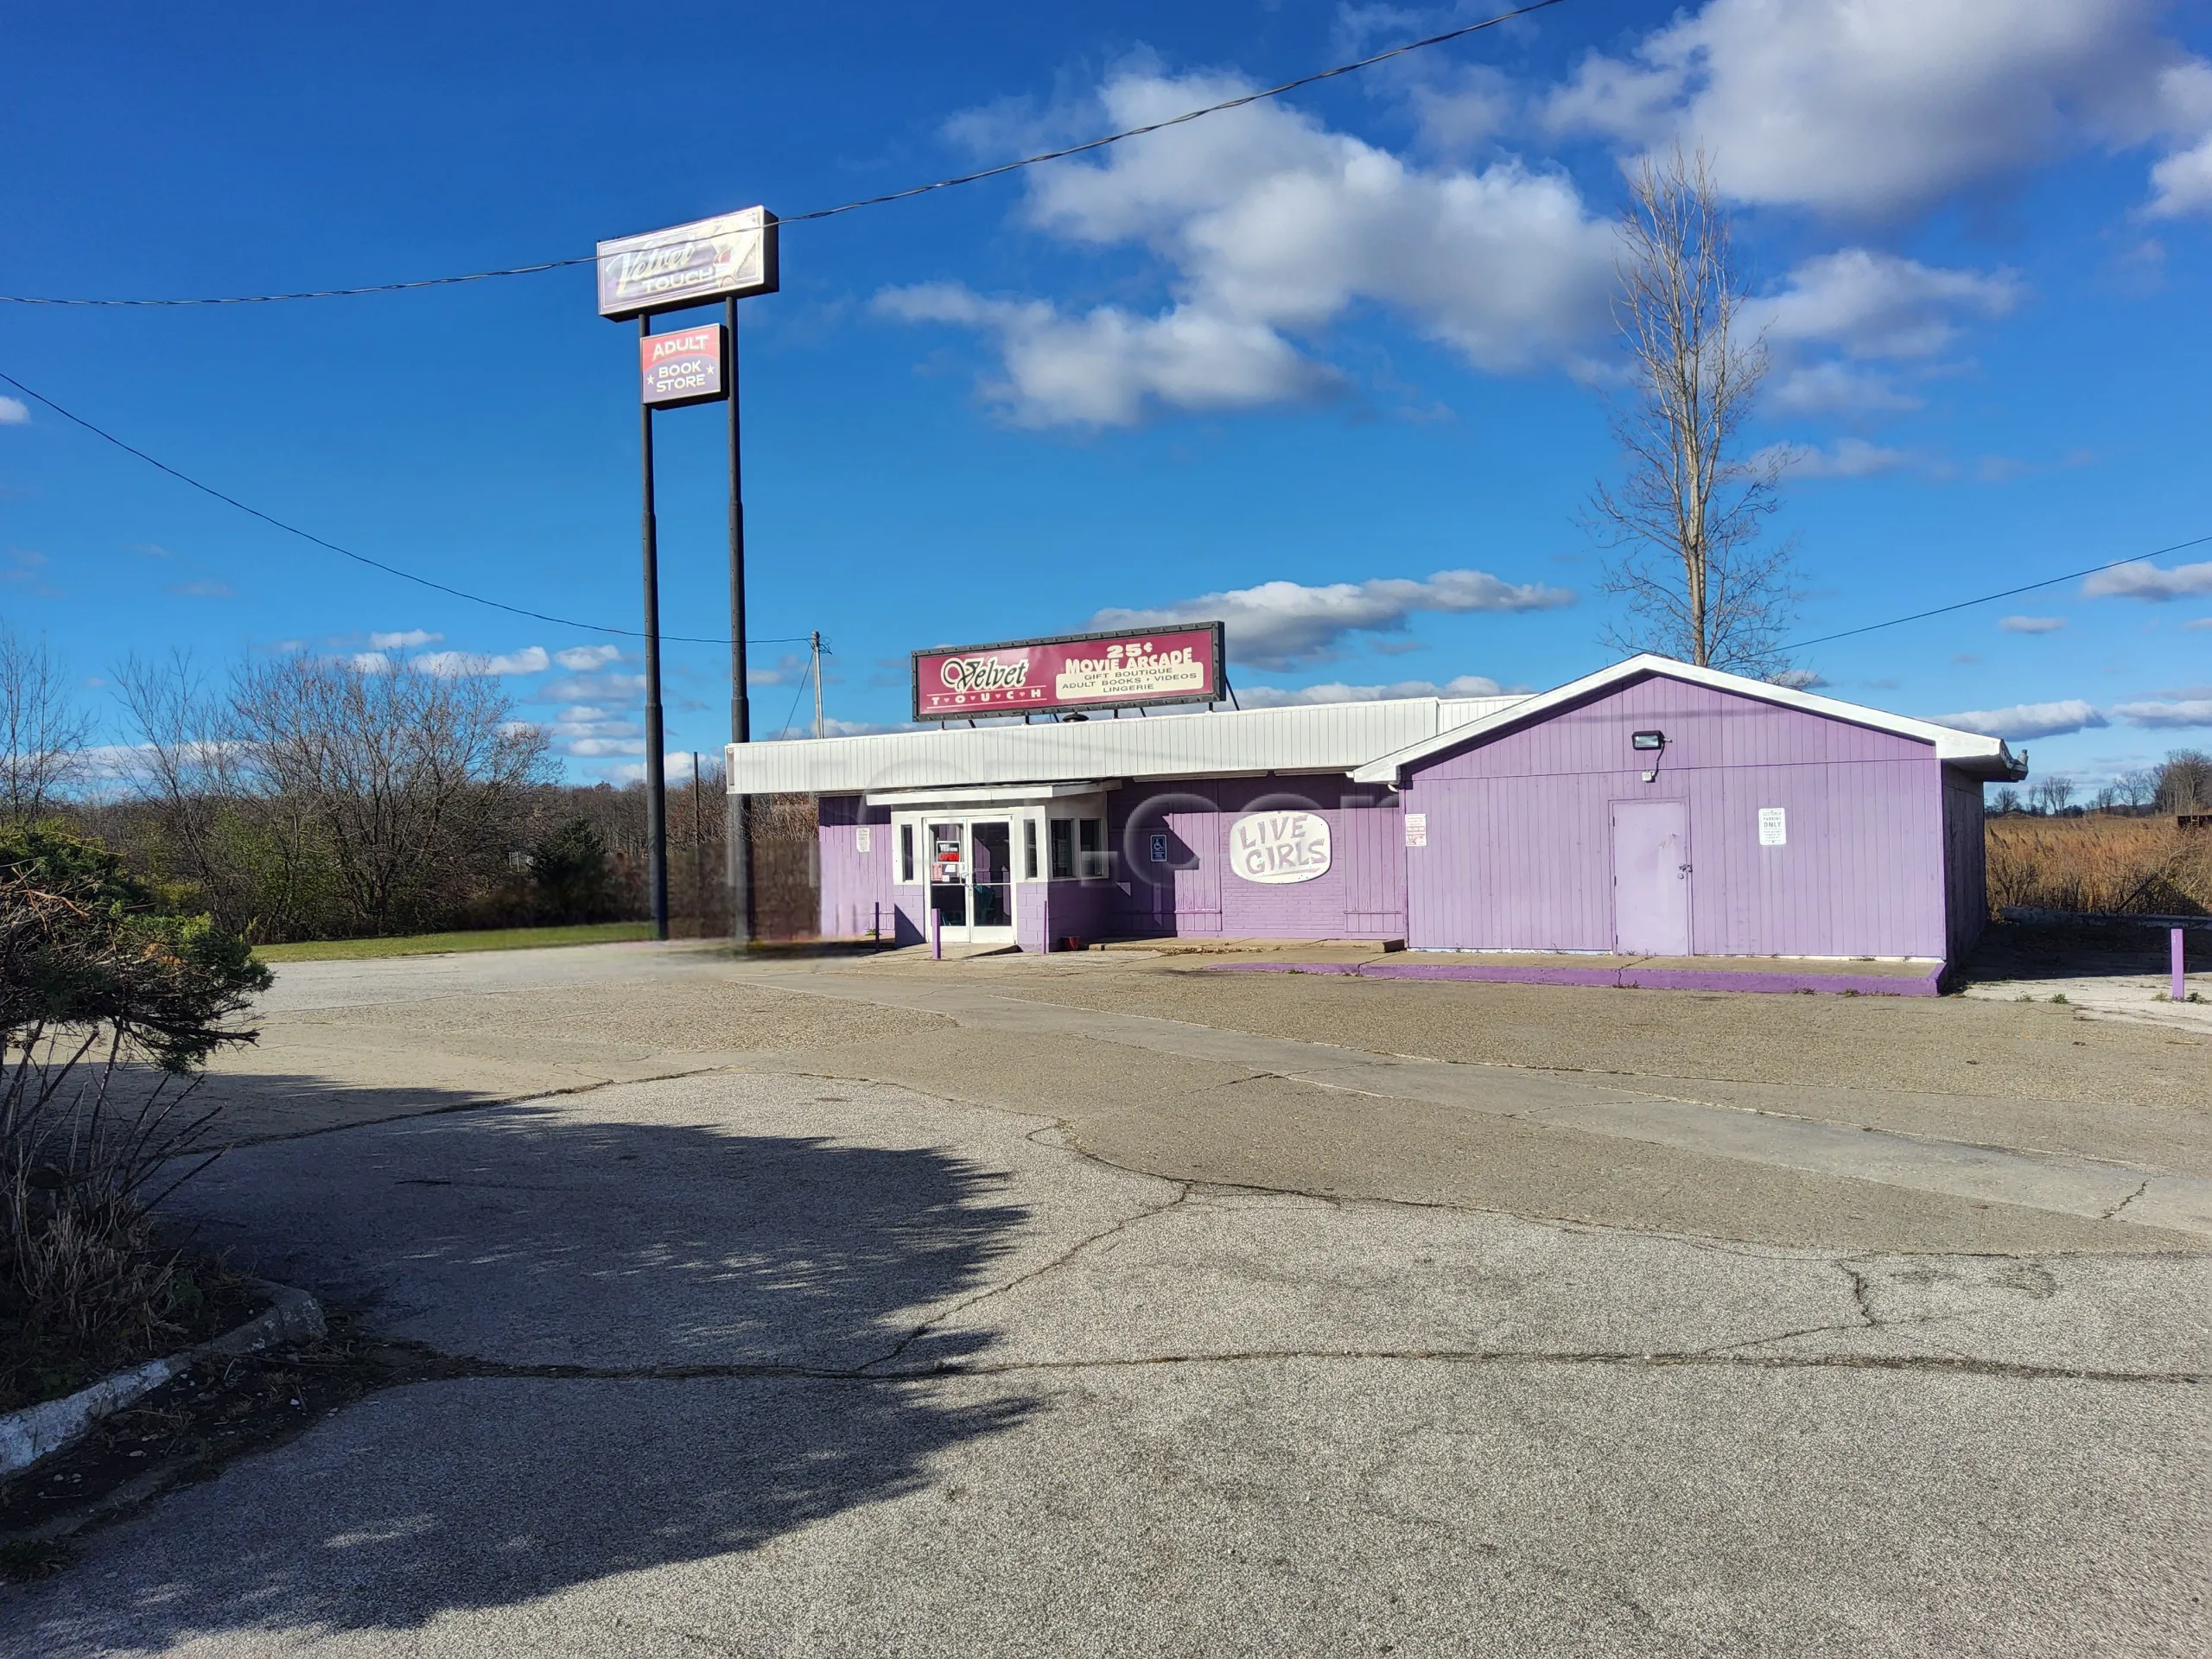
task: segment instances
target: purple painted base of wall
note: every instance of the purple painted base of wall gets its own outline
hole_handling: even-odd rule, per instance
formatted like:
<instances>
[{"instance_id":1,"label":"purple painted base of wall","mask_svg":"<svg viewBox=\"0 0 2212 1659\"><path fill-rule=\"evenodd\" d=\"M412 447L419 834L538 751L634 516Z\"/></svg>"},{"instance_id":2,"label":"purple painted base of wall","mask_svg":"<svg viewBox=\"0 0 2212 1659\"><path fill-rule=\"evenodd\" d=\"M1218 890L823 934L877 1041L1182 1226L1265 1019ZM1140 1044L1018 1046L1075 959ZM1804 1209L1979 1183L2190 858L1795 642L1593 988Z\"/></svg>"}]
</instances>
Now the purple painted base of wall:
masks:
<instances>
[{"instance_id":1,"label":"purple painted base of wall","mask_svg":"<svg viewBox=\"0 0 2212 1659\"><path fill-rule=\"evenodd\" d=\"M1581 969L1513 964L1264 963L1212 965L1202 971L1222 973L1287 972L1382 978L1478 981L1605 988L1773 993L1811 992L1909 996L1937 996L1942 968L1921 976L1807 972L1764 972L1725 969L1611 968Z\"/></svg>"}]
</instances>

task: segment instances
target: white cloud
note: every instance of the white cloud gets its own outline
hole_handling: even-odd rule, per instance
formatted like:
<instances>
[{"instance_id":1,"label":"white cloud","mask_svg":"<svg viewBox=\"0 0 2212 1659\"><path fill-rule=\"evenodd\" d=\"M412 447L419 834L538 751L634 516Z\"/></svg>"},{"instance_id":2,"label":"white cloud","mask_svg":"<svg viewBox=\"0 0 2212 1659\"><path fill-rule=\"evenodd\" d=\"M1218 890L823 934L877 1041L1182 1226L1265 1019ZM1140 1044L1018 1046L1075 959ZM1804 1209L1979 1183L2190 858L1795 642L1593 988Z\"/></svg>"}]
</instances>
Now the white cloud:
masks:
<instances>
[{"instance_id":1,"label":"white cloud","mask_svg":"<svg viewBox=\"0 0 2212 1659\"><path fill-rule=\"evenodd\" d=\"M1966 711L1929 717L1936 723L2013 741L2063 734L2108 725L2107 715L2086 701L2075 699L2049 702L2014 705L1996 709Z\"/></svg>"},{"instance_id":2,"label":"white cloud","mask_svg":"<svg viewBox=\"0 0 2212 1659\"><path fill-rule=\"evenodd\" d=\"M22 401L9 396L0 396L0 426L23 425L30 423L29 407Z\"/></svg>"},{"instance_id":3,"label":"white cloud","mask_svg":"<svg viewBox=\"0 0 2212 1659\"><path fill-rule=\"evenodd\" d=\"M2082 590L2085 597L2125 597L2160 603L2187 596L2212 594L2212 560L2162 569L2145 561L2135 561L2094 574L2085 580Z\"/></svg>"},{"instance_id":4,"label":"white cloud","mask_svg":"<svg viewBox=\"0 0 2212 1659\"><path fill-rule=\"evenodd\" d=\"M1384 684L1357 685L1335 682L1294 689L1270 687L1237 687L1236 700L1243 708L1256 709L1429 697L1475 698L1510 695L1496 680L1482 676L1463 675L1440 684L1433 681L1412 680Z\"/></svg>"},{"instance_id":5,"label":"white cloud","mask_svg":"<svg viewBox=\"0 0 2212 1659\"><path fill-rule=\"evenodd\" d=\"M1019 425L1131 425L1144 418L1152 404L1186 412L1221 411L1319 397L1340 384L1334 372L1306 359L1289 341L1263 325L1235 322L1179 306L1160 316L1147 318L1109 305L1072 317L1049 302L986 298L956 284L925 284L880 293L874 302L879 313L906 320L950 322L982 327L994 334L1003 364L1003 376L984 384L985 396Z\"/></svg>"},{"instance_id":6,"label":"white cloud","mask_svg":"<svg viewBox=\"0 0 2212 1659\"><path fill-rule=\"evenodd\" d=\"M442 633L417 629L395 632L373 632L368 636L371 645L378 651L407 650L442 641L444 637Z\"/></svg>"},{"instance_id":7,"label":"white cloud","mask_svg":"<svg viewBox=\"0 0 2212 1659\"><path fill-rule=\"evenodd\" d=\"M540 672L550 667L551 659L542 646L531 645L516 652L488 656L454 651L427 652L410 659L410 665L417 671L442 677L469 676L512 676Z\"/></svg>"},{"instance_id":8,"label":"white cloud","mask_svg":"<svg viewBox=\"0 0 2212 1659\"><path fill-rule=\"evenodd\" d=\"M1776 344L1834 344L1853 358L1921 359L1936 356L1948 347L1958 333L1957 315L1967 311L1994 319L2015 308L2024 291L2016 273L2003 269L1990 272L1932 267L1898 256L1853 247L1807 259L1796 267L1780 293L1752 302L1746 308L1747 320Z\"/></svg>"},{"instance_id":9,"label":"white cloud","mask_svg":"<svg viewBox=\"0 0 2212 1659\"><path fill-rule=\"evenodd\" d=\"M1179 620L1224 620L1230 659L1270 671L1326 658L1351 632L1402 632L1414 613L1514 613L1560 607L1575 602L1573 592L1537 583L1512 584L1483 571L1462 569L1438 572L1425 581L1401 578L1310 586L1287 581L1268 582L1249 588L1208 594L1162 607L1102 609L1091 620L1095 629L1154 626Z\"/></svg>"},{"instance_id":10,"label":"white cloud","mask_svg":"<svg viewBox=\"0 0 2212 1659\"><path fill-rule=\"evenodd\" d=\"M359 672L372 674L389 672L393 666L391 658L384 652L369 652L353 654L349 658L350 665Z\"/></svg>"},{"instance_id":11,"label":"white cloud","mask_svg":"<svg viewBox=\"0 0 2212 1659\"><path fill-rule=\"evenodd\" d=\"M944 283L885 291L876 302L883 315L982 328L995 336L1005 371L985 391L1023 424L1128 425L1152 406L1203 411L1314 397L1338 382L1337 372L1306 358L1292 337L1313 335L1363 303L1382 304L1484 370L1510 372L1570 358L1602 327L1614 245L1611 226L1591 218L1572 181L1505 159L1483 168L1421 168L1277 102L1249 106L1118 145L1099 163L1070 163L1029 174L1026 214L1038 229L1082 246L1147 246L1171 267L1172 304L1149 316L1110 305L1073 315L1044 301L986 298ZM1126 71L1100 87L1092 119L1119 127L1160 120L1250 89L1242 79Z\"/></svg>"},{"instance_id":12,"label":"white cloud","mask_svg":"<svg viewBox=\"0 0 2212 1659\"><path fill-rule=\"evenodd\" d=\"M747 679L748 686L768 685L797 685L811 673L811 656L791 652L780 654L773 666L760 666L748 664ZM898 683L905 683L903 676Z\"/></svg>"},{"instance_id":13,"label":"white cloud","mask_svg":"<svg viewBox=\"0 0 2212 1659\"><path fill-rule=\"evenodd\" d=\"M2183 625L2184 628L2191 631L2212 629L2212 617L2193 619Z\"/></svg>"},{"instance_id":14,"label":"white cloud","mask_svg":"<svg viewBox=\"0 0 2212 1659\"><path fill-rule=\"evenodd\" d=\"M1549 101L1547 116L1558 130L1601 132L1633 145L1703 144L1726 192L1745 203L1802 206L1848 217L1890 216L1922 210L1952 193L2088 147L2130 147L2165 133L2196 137L2202 63L2155 31L2159 0L1714 0L1649 35L1626 59L1594 54ZM2190 180L2180 177L2174 194L2184 199ZM2169 157L2170 177L2189 172Z\"/></svg>"},{"instance_id":15,"label":"white cloud","mask_svg":"<svg viewBox=\"0 0 2212 1659\"><path fill-rule=\"evenodd\" d=\"M1792 412L1893 412L1919 407L1920 397L1899 385L1894 372L1865 366L1876 361L1911 365L1921 374L1942 372L1939 358L1957 340L1963 317L1998 318L2014 309L2025 292L2015 273L1931 267L1902 257L1849 247L1801 262L1778 292L1752 300L1745 309L1745 324L1764 334L1775 356L1776 373L1768 395L1775 409Z\"/></svg>"},{"instance_id":16,"label":"white cloud","mask_svg":"<svg viewBox=\"0 0 2212 1659\"><path fill-rule=\"evenodd\" d=\"M2000 619L1997 625L2001 631L2018 634L2045 634L2060 631L2067 626L2066 619L2062 618L2021 615L2010 615Z\"/></svg>"},{"instance_id":17,"label":"white cloud","mask_svg":"<svg viewBox=\"0 0 2212 1659\"><path fill-rule=\"evenodd\" d=\"M1777 444L1761 450L1753 459L1755 465L1779 460L1785 473L1801 478L1858 478L1873 476L1913 465L1914 457L1907 452L1872 443L1861 438L1845 436L1827 450L1796 444Z\"/></svg>"},{"instance_id":18,"label":"white cloud","mask_svg":"<svg viewBox=\"0 0 2212 1659\"><path fill-rule=\"evenodd\" d=\"M2193 728L2212 726L2212 697L2178 701L2145 701L2119 704L2111 711L2131 726L2152 728Z\"/></svg>"},{"instance_id":19,"label":"white cloud","mask_svg":"<svg viewBox=\"0 0 2212 1659\"><path fill-rule=\"evenodd\" d=\"M611 645L592 645L566 648L553 654L553 661L562 667L573 671L584 672L597 669L619 659L621 654L620 648Z\"/></svg>"},{"instance_id":20,"label":"white cloud","mask_svg":"<svg viewBox=\"0 0 2212 1659\"><path fill-rule=\"evenodd\" d=\"M565 703L623 702L640 696L645 684L643 674L599 673L582 674L547 683L534 690L533 700Z\"/></svg>"},{"instance_id":21,"label":"white cloud","mask_svg":"<svg viewBox=\"0 0 2212 1659\"><path fill-rule=\"evenodd\" d=\"M2212 133L2194 146L2171 155L2155 164L2151 174L2154 194L2147 212L2156 217L2174 217L2212 208Z\"/></svg>"}]
</instances>

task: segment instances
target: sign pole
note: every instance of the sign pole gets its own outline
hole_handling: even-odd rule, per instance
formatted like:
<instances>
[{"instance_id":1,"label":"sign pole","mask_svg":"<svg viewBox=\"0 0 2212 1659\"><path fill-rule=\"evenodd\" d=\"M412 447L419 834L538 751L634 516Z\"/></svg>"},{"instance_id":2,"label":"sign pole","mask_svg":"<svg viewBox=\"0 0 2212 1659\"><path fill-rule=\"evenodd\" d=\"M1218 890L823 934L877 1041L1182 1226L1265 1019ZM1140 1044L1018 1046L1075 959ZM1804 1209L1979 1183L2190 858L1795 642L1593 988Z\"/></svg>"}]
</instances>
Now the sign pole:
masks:
<instances>
[{"instance_id":1,"label":"sign pole","mask_svg":"<svg viewBox=\"0 0 2212 1659\"><path fill-rule=\"evenodd\" d=\"M728 360L727 375L729 493L728 514L731 663L730 741L741 746L750 741L747 667L744 512L741 488L741 423L738 378L738 308L735 296L725 300ZM726 874L731 898L733 941L741 948L749 946L753 936L754 894L751 864L749 797L739 794L728 797L726 828Z\"/></svg>"},{"instance_id":2,"label":"sign pole","mask_svg":"<svg viewBox=\"0 0 2212 1659\"><path fill-rule=\"evenodd\" d=\"M644 610L648 874L652 910L652 938L663 942L669 937L664 775L654 461L653 409L650 404L640 403L642 475L642 561ZM641 340L651 336L651 318L644 315L638 319Z\"/></svg>"}]
</instances>

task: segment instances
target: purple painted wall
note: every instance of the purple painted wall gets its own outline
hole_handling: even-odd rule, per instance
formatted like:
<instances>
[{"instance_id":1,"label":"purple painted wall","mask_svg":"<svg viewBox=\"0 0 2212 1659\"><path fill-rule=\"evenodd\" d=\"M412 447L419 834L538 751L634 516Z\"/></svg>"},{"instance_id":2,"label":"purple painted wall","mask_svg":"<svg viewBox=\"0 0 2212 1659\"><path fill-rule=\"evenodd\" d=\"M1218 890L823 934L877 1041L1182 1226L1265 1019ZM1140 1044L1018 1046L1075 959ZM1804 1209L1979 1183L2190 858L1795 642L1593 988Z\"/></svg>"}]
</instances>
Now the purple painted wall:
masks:
<instances>
[{"instance_id":1,"label":"purple painted wall","mask_svg":"<svg viewBox=\"0 0 2212 1659\"><path fill-rule=\"evenodd\" d=\"M1312 777L1182 781L1169 785L1127 786L1109 797L1108 812L1114 868L1103 920L1113 933L1126 937L1190 936L1399 938L1405 933L1403 825L1394 793L1352 785L1340 774ZM1331 867L1322 876L1304 882L1269 886L1243 880L1228 868L1229 831L1236 818L1249 811L1313 810L1330 824ZM1151 836L1166 834L1168 858L1164 865L1150 861Z\"/></svg>"},{"instance_id":2,"label":"purple painted wall","mask_svg":"<svg viewBox=\"0 0 2212 1659\"><path fill-rule=\"evenodd\" d=\"M894 888L893 836L887 810L866 808L859 797L822 797L818 803L819 873L819 929L823 938L864 939L880 925L883 938L907 944L923 939L919 887ZM863 823L869 829L870 849L865 854L858 849L859 830ZM909 914L898 909L902 895L913 908Z\"/></svg>"},{"instance_id":3,"label":"purple painted wall","mask_svg":"<svg viewBox=\"0 0 2212 1659\"><path fill-rule=\"evenodd\" d=\"M1695 954L1943 957L1946 948L1945 789L1929 744L1655 675L1425 764L1408 783L1404 810L1427 814L1427 846L1407 851L1408 941L1413 948L1608 951L1616 948L1611 824L1613 802L1675 798L1687 809L1690 939ZM1784 810L1787 844L1760 845L1759 809ZM1631 749L1632 732L1662 730L1667 747L1655 756Z\"/></svg>"}]
</instances>

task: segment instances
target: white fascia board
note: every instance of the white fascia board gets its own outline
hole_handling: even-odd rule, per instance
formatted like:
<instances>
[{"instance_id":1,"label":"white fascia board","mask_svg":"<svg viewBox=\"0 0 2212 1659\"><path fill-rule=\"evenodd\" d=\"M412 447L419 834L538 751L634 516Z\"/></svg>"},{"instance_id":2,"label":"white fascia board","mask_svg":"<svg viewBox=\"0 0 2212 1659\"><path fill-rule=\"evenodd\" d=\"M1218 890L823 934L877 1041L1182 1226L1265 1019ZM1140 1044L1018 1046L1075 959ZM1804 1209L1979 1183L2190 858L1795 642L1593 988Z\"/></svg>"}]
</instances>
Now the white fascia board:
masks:
<instances>
[{"instance_id":1,"label":"white fascia board","mask_svg":"<svg viewBox=\"0 0 2212 1659\"><path fill-rule=\"evenodd\" d=\"M1644 674L1653 674L1931 743L1937 760L1993 776L2016 777L2022 770L2000 740L1647 653L1629 659L1376 759L1351 773L1355 782L1397 784L1404 770L1428 757L1529 721Z\"/></svg>"},{"instance_id":2,"label":"white fascia board","mask_svg":"<svg viewBox=\"0 0 2212 1659\"><path fill-rule=\"evenodd\" d=\"M1068 781L1036 785L988 785L870 791L864 798L868 806L896 809L950 805L973 803L990 804L1021 804L1095 795L1115 787L1115 779Z\"/></svg>"}]
</instances>

